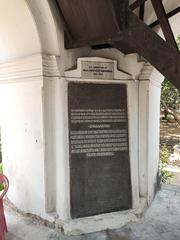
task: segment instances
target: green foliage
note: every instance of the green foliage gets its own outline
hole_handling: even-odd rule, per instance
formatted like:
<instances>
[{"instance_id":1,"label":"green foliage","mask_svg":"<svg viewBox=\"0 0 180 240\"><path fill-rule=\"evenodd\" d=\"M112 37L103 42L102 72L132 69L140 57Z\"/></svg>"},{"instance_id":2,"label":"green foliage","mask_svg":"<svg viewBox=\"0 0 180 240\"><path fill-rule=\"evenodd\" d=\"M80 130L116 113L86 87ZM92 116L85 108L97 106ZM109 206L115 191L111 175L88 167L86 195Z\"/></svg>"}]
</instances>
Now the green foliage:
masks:
<instances>
[{"instance_id":1,"label":"green foliage","mask_svg":"<svg viewBox=\"0 0 180 240\"><path fill-rule=\"evenodd\" d=\"M176 88L174 86L169 80L165 79L162 84L161 97L161 101L162 103L165 102L168 108L175 110L177 110L178 106L180 103L180 91ZM162 105L161 103L161 108L164 109L163 103Z\"/></svg>"},{"instance_id":2,"label":"green foliage","mask_svg":"<svg viewBox=\"0 0 180 240\"><path fill-rule=\"evenodd\" d=\"M162 84L161 97L161 110L164 110L163 102L166 103L167 107L173 110L177 110L178 106L180 103L180 91L176 88L174 86L168 79L165 79ZM178 35L177 40L178 47L180 48L180 35Z\"/></svg>"},{"instance_id":3,"label":"green foliage","mask_svg":"<svg viewBox=\"0 0 180 240\"><path fill-rule=\"evenodd\" d=\"M173 174L172 174L164 168L166 168L167 167L170 155L169 150L165 147L164 147L160 149L160 166L159 166L161 177L161 181L164 183L168 182L166 181L172 178L173 176Z\"/></svg>"},{"instance_id":4,"label":"green foliage","mask_svg":"<svg viewBox=\"0 0 180 240\"><path fill-rule=\"evenodd\" d=\"M3 165L4 164L0 163L0 173L3 173Z\"/></svg>"},{"instance_id":5,"label":"green foliage","mask_svg":"<svg viewBox=\"0 0 180 240\"><path fill-rule=\"evenodd\" d=\"M0 173L3 173L3 166L1 162L0 165ZM0 185L0 190L1 192L4 188L4 187L1 183Z\"/></svg>"}]
</instances>

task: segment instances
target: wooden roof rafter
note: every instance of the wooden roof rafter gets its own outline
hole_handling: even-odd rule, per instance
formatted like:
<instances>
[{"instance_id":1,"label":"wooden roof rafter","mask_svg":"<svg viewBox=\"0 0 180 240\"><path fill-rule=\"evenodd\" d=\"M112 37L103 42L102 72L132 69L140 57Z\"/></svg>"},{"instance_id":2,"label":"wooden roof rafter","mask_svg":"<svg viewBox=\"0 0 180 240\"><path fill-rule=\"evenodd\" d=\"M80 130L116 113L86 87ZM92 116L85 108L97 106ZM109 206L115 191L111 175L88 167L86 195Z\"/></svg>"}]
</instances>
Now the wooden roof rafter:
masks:
<instances>
[{"instance_id":1,"label":"wooden roof rafter","mask_svg":"<svg viewBox=\"0 0 180 240\"><path fill-rule=\"evenodd\" d=\"M165 35L167 42L164 41L160 36L144 23L143 18L144 5L147 0L136 0L133 6L127 4L127 0L85 0L87 1L79 0L74 1L60 0L56 0L60 8L63 18L66 33L65 38L65 47L69 49L87 46L93 46L114 47L126 54L131 53L137 53L142 56L163 74L166 78L170 79L175 86L180 90L180 55L169 23L168 18L161 0L152 0L154 9L157 15L157 17ZM140 6L141 12L139 18L132 10Z\"/></svg>"},{"instance_id":2,"label":"wooden roof rafter","mask_svg":"<svg viewBox=\"0 0 180 240\"><path fill-rule=\"evenodd\" d=\"M129 6L129 8L132 12L133 11L137 8L144 4L147 0L137 0Z\"/></svg>"},{"instance_id":3,"label":"wooden roof rafter","mask_svg":"<svg viewBox=\"0 0 180 240\"><path fill-rule=\"evenodd\" d=\"M180 13L180 7L178 7L174 9L166 14L166 15L168 19L174 16L179 13ZM159 21L157 18L157 20L153 22L150 24L149 25L150 28L153 28L157 26L158 24L159 26Z\"/></svg>"},{"instance_id":4,"label":"wooden roof rafter","mask_svg":"<svg viewBox=\"0 0 180 240\"><path fill-rule=\"evenodd\" d=\"M180 7L178 7L172 11L168 14L166 14L162 1L163 0L151 0L154 10L157 16L157 21L156 21L148 26L151 27L151 28L159 24L160 24L162 30L164 35L167 42L177 49L178 52L179 50L177 44L172 31L171 27L169 23L168 18L179 12L180 12ZM129 6L129 9L132 11L139 7L139 18L142 20L144 20L144 10L145 2L148 0L137 0Z\"/></svg>"},{"instance_id":5,"label":"wooden roof rafter","mask_svg":"<svg viewBox=\"0 0 180 240\"><path fill-rule=\"evenodd\" d=\"M179 53L179 50L170 25L169 22L168 18L163 5L162 0L151 0L152 4L158 19L160 25L163 32L165 38L167 42L173 46Z\"/></svg>"}]
</instances>

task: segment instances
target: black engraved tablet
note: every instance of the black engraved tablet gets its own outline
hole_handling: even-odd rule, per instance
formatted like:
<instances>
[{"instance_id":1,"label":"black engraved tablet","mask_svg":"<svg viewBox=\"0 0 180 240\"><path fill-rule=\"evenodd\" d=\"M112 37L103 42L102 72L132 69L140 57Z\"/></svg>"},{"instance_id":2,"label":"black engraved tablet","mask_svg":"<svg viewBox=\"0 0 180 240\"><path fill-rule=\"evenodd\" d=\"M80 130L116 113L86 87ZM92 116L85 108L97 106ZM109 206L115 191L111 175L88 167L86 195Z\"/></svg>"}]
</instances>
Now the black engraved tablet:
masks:
<instances>
[{"instance_id":1,"label":"black engraved tablet","mask_svg":"<svg viewBox=\"0 0 180 240\"><path fill-rule=\"evenodd\" d=\"M128 123L127 100L127 90L125 84L107 84L85 83L69 83L68 88L69 125L70 182L71 212L72 218L84 217L98 214L130 209L132 206L132 199L130 173L129 144L128 141Z\"/></svg>"}]
</instances>

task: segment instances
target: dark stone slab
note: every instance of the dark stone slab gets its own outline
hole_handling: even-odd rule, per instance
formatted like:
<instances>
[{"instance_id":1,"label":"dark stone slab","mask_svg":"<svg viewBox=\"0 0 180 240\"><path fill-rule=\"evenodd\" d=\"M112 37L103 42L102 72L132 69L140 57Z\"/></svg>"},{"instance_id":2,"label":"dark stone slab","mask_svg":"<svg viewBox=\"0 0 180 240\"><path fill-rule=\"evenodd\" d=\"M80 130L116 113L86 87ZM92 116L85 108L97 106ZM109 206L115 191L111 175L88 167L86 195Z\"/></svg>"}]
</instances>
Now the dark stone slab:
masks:
<instances>
[{"instance_id":1,"label":"dark stone slab","mask_svg":"<svg viewBox=\"0 0 180 240\"><path fill-rule=\"evenodd\" d=\"M128 133L127 97L126 84L106 84L84 83L69 83L68 90L69 117L70 167L71 201L71 214L73 218L89 216L104 213L130 209L132 204L130 172Z\"/></svg>"}]
</instances>

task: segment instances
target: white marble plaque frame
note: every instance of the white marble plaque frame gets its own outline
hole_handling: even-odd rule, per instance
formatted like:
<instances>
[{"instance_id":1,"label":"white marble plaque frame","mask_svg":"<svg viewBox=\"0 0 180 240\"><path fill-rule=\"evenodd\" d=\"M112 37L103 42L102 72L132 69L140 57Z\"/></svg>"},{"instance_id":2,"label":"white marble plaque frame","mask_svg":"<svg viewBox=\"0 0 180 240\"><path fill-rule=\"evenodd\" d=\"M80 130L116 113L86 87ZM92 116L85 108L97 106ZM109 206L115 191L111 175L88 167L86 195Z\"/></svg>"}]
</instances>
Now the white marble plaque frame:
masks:
<instances>
[{"instance_id":1,"label":"white marble plaque frame","mask_svg":"<svg viewBox=\"0 0 180 240\"><path fill-rule=\"evenodd\" d=\"M136 214L142 213L144 209L146 203L144 199L140 197L139 190L138 149L138 85L138 81L134 80L130 74L117 69L117 61L109 59L96 57L89 57L84 58L79 58L77 61L77 68L72 69L68 70L64 73L64 77L60 78L61 82L64 86L64 91L66 95L66 103L65 118L68 123L68 101L67 97L68 89L68 82L87 82L103 84L115 83L116 84L126 84L127 88L128 117L129 121L129 144L130 164L132 191L132 201L133 205L131 210L124 211L112 213L102 214L96 216L80 218L75 219L71 219L70 214L70 184L64 193L67 204L65 208L61 207L61 216L65 216L61 219L65 221L63 221L63 228L66 234L79 234L91 232L95 231L99 231L108 228L109 224L113 221L111 228L116 228L122 226L130 221L136 221ZM114 69L114 74L113 78L109 77L109 79L95 78L84 78L82 72L82 62L84 61L93 62L93 66L96 62L105 63L111 63ZM65 135L67 136L67 156L69 156L68 127L67 126ZM67 177L71 176L70 175L69 170L69 157L65 161L66 169L68 169ZM118 216L118 222L121 223L120 225L112 219L116 216ZM92 229L90 225L92 220L93 226L97 225ZM85 222L89 224L86 227L82 224ZM107 220L107 223L103 222Z\"/></svg>"},{"instance_id":2,"label":"white marble plaque frame","mask_svg":"<svg viewBox=\"0 0 180 240\"><path fill-rule=\"evenodd\" d=\"M65 77L72 78L78 78L86 80L91 79L113 80L120 80L118 79L125 80L132 80L132 75L121 70L117 70L117 62L118 61L109 59L96 57L92 57L88 58L78 58L77 63L77 68L72 70L67 70L65 73Z\"/></svg>"}]
</instances>

